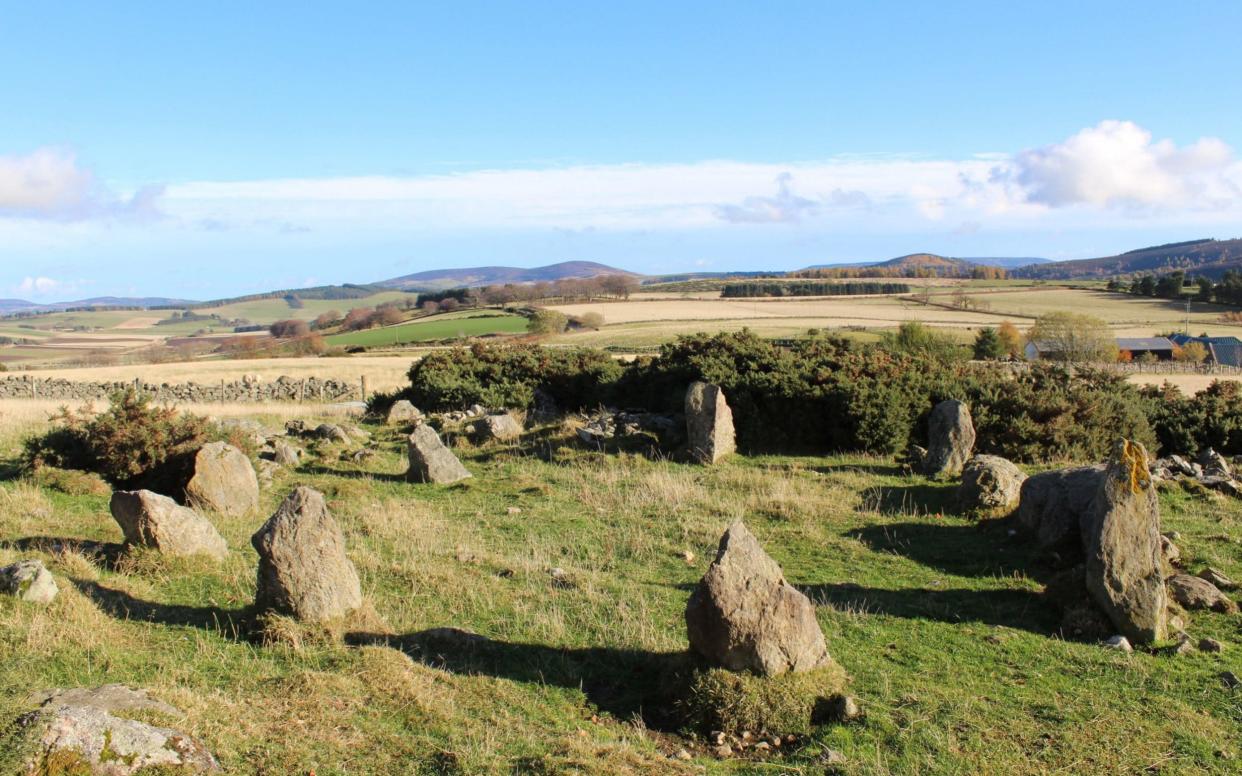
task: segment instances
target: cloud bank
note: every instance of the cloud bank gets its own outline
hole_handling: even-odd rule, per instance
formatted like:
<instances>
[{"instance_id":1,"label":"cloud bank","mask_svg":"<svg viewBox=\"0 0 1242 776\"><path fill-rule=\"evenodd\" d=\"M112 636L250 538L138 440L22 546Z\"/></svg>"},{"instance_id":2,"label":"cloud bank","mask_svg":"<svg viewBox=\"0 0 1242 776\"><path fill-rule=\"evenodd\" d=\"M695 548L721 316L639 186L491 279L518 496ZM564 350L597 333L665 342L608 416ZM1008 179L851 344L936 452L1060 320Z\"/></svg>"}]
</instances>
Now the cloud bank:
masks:
<instances>
[{"instance_id":1,"label":"cloud bank","mask_svg":"<svg viewBox=\"0 0 1242 776\"><path fill-rule=\"evenodd\" d=\"M163 191L163 186L145 186L128 197L122 197L101 184L91 172L80 165L73 154L58 149L42 148L26 155L16 156L0 156L0 216L60 220L79 220L93 218L146 218L158 216L158 201Z\"/></svg>"}]
</instances>

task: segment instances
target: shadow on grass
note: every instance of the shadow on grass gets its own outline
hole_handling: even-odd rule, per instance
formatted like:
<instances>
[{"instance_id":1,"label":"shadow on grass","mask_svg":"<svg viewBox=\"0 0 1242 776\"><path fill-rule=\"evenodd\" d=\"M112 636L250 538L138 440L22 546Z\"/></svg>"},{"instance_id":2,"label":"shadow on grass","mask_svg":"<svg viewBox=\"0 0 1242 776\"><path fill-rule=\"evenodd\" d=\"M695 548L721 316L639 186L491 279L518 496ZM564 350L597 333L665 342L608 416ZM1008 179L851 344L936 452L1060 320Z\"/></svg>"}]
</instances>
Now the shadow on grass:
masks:
<instances>
[{"instance_id":1,"label":"shadow on grass","mask_svg":"<svg viewBox=\"0 0 1242 776\"><path fill-rule=\"evenodd\" d=\"M899 464L890 463L886 464L876 463L842 464L813 465L808 469L823 474L846 473L856 473L880 476L901 476L907 474L905 467Z\"/></svg>"},{"instance_id":2,"label":"shadow on grass","mask_svg":"<svg viewBox=\"0 0 1242 776\"><path fill-rule=\"evenodd\" d=\"M887 487L879 486L866 489L861 496L862 508L889 516L913 516L935 514L955 514L957 510L956 486L950 485L940 485L927 483Z\"/></svg>"},{"instance_id":3,"label":"shadow on grass","mask_svg":"<svg viewBox=\"0 0 1242 776\"><path fill-rule=\"evenodd\" d=\"M89 580L71 579L76 588L107 614L119 620L138 620L165 625L194 627L218 633L223 636L235 640L245 640L250 609L244 608L235 609L156 603L137 598L125 592L104 586Z\"/></svg>"},{"instance_id":4,"label":"shadow on grass","mask_svg":"<svg viewBox=\"0 0 1242 776\"><path fill-rule=\"evenodd\" d=\"M959 576L988 577L1012 576L1016 573L1039 580L1046 580L1055 570L1041 562L1041 553L1033 543L1012 538L1007 532L1015 523L1010 519L992 519L967 525L938 523L930 521L870 525L847 532L847 536L861 541L874 551L901 555L925 566Z\"/></svg>"},{"instance_id":5,"label":"shadow on grass","mask_svg":"<svg viewBox=\"0 0 1242 776\"><path fill-rule=\"evenodd\" d=\"M12 540L0 540L0 547L21 552L42 552L47 554L70 553L77 553L91 559L106 568L115 569L125 554L125 546L120 543L113 543L66 537L33 536Z\"/></svg>"},{"instance_id":6,"label":"shadow on grass","mask_svg":"<svg viewBox=\"0 0 1242 776\"><path fill-rule=\"evenodd\" d=\"M905 589L891 590L866 587L851 583L798 586L816 604L829 604L839 609L908 618L932 620L949 623L977 622L1050 635L1056 628L1059 620L1054 608L1043 595L1029 590Z\"/></svg>"},{"instance_id":7,"label":"shadow on grass","mask_svg":"<svg viewBox=\"0 0 1242 776\"><path fill-rule=\"evenodd\" d=\"M368 479L381 482L406 482L405 473L397 474L382 472L375 472L363 470L338 469L321 464L307 464L296 469L301 474L333 476L351 479Z\"/></svg>"},{"instance_id":8,"label":"shadow on grass","mask_svg":"<svg viewBox=\"0 0 1242 776\"><path fill-rule=\"evenodd\" d=\"M571 689L580 689L590 702L602 711L621 719L641 718L647 727L666 732L677 731L681 718L674 700L684 696L684 688L696 663L689 652L661 653L639 650L598 647L586 648L560 648L543 645L495 641L454 629L433 629L399 636L357 632L345 635L346 643L356 646L377 645L398 649L423 664L453 673L483 675L534 684L548 684Z\"/></svg>"}]
</instances>

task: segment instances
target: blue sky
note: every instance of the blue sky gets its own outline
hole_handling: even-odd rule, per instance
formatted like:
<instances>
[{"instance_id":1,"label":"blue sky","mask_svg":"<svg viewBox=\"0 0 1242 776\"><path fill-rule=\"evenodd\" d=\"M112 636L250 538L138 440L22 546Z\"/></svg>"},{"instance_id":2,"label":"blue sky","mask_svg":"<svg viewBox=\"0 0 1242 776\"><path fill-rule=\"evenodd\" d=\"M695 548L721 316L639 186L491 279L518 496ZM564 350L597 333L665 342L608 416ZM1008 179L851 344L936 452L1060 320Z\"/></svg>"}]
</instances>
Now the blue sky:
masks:
<instances>
[{"instance_id":1,"label":"blue sky","mask_svg":"<svg viewBox=\"0 0 1242 776\"><path fill-rule=\"evenodd\" d=\"M1234 40L1242 18L1240 3L633 3L169 4L0 2L0 296L46 299L115 294L156 294L206 298L308 283L365 282L435 267L593 259L644 272L792 268L812 263L878 259L925 250L955 255L1094 256L1170 240L1242 236L1242 77Z\"/></svg>"}]
</instances>

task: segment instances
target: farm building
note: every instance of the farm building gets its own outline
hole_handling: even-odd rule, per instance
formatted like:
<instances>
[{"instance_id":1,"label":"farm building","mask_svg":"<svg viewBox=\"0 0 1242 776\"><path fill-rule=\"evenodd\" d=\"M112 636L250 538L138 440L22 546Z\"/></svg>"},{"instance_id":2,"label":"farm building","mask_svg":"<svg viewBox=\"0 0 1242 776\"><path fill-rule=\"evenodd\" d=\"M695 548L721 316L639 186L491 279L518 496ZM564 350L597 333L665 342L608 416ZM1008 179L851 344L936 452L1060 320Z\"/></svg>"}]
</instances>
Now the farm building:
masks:
<instances>
[{"instance_id":1,"label":"farm building","mask_svg":"<svg viewBox=\"0 0 1242 776\"><path fill-rule=\"evenodd\" d=\"M1176 347L1171 339L1164 337L1152 337L1148 338L1117 338L1116 343L1118 351L1128 351L1133 358L1138 358L1148 353L1152 354L1159 360L1172 360ZM1057 344L1052 342L1034 341L1027 344L1024 352L1027 359L1031 361L1042 360L1059 360Z\"/></svg>"},{"instance_id":2,"label":"farm building","mask_svg":"<svg viewBox=\"0 0 1242 776\"><path fill-rule=\"evenodd\" d=\"M1212 337L1203 336L1195 337L1183 334L1177 334L1169 338L1180 347L1192 342L1202 344L1208 352L1207 362L1236 367L1242 367L1242 341L1237 337L1230 336Z\"/></svg>"}]
</instances>

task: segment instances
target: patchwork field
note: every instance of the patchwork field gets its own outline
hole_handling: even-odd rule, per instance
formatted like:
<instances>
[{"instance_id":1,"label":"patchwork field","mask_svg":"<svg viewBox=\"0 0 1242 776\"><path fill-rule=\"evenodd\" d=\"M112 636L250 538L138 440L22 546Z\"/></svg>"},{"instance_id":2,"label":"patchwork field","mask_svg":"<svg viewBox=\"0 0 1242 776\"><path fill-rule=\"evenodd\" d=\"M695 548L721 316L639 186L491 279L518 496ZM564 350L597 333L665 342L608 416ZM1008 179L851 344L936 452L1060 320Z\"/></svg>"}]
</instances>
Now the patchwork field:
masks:
<instances>
[{"instance_id":1,"label":"patchwork field","mask_svg":"<svg viewBox=\"0 0 1242 776\"><path fill-rule=\"evenodd\" d=\"M360 345L370 347L395 346L408 343L425 342L503 334L520 334L526 332L528 321L524 316L490 311L445 314L392 326L329 336L326 341L331 345L349 346Z\"/></svg>"},{"instance_id":2,"label":"patchwork field","mask_svg":"<svg viewBox=\"0 0 1242 776\"><path fill-rule=\"evenodd\" d=\"M1196 612L1190 632L1225 642L1224 653L1121 652L1056 636L1057 615L1041 593L1050 571L1030 543L1003 521L971 521L953 512L953 486L905 475L891 460L842 456L737 458L713 468L583 449L567 427L538 428L519 444L457 448L475 479L450 487L406 484L400 433L373 426L379 453L365 464L348 461L347 448L325 444L299 467L278 472L257 515L212 518L231 548L223 563L122 552L105 495L69 494L24 478L9 465L0 481L0 564L35 556L52 569L62 593L47 609L0 600L0 718L24 712L32 689L120 682L145 688L184 711L184 718L154 720L184 729L217 753L226 774L862 774L1237 774L1242 706L1220 676L1240 668L1237 617ZM743 518L792 582L815 602L817 619L866 716L854 725L826 725L772 749L719 759L705 738L684 737L664 723L675 711L665 679L685 662L684 605L729 522ZM248 539L285 494L302 483L325 492L362 580L365 607L350 623L325 632L287 622L261 642L248 631L257 559ZM1242 578L1242 502L1176 492L1161 494L1164 530L1176 530L1188 569L1210 565ZM11 461L32 421L0 417L0 456ZM461 628L488 638L482 643L428 635L428 628ZM286 415L273 408L265 421L278 428Z\"/></svg>"}]
</instances>

